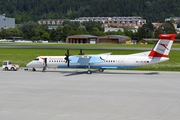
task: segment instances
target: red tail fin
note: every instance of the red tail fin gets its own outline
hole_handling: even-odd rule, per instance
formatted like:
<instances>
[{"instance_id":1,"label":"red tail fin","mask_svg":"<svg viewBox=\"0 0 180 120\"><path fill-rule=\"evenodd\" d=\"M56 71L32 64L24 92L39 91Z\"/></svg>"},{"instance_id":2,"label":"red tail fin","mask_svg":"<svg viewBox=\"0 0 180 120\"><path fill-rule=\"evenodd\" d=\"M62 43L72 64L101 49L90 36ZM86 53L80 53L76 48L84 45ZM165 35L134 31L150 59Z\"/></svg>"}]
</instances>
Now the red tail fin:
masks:
<instances>
[{"instance_id":1,"label":"red tail fin","mask_svg":"<svg viewBox=\"0 0 180 120\"><path fill-rule=\"evenodd\" d=\"M159 40L155 46L151 51L149 55L151 57L168 57L170 51L174 40L176 36L176 34L159 34Z\"/></svg>"}]
</instances>

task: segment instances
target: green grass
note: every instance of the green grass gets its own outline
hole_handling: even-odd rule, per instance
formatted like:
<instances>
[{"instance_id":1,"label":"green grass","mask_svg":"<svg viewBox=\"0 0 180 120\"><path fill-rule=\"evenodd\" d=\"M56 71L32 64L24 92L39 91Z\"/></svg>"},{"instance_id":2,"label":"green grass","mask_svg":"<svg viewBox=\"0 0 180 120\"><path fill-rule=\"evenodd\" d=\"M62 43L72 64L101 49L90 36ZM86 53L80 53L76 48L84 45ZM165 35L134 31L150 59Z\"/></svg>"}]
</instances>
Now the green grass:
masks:
<instances>
[{"instance_id":1,"label":"green grass","mask_svg":"<svg viewBox=\"0 0 180 120\"><path fill-rule=\"evenodd\" d=\"M83 47L81 46L90 48L93 47L113 47L117 48L122 47L129 47L132 48L130 47L140 48L138 47L145 48L151 48L155 45L153 44L73 44L57 43L12 43L14 42L10 43L12 42L8 43L4 43L0 42L0 46L70 46L79 47ZM180 48L180 44L173 44L172 48Z\"/></svg>"},{"instance_id":2,"label":"green grass","mask_svg":"<svg viewBox=\"0 0 180 120\"><path fill-rule=\"evenodd\" d=\"M66 49L22 49L16 48L18 49L8 48L0 48L0 59L1 63L3 60L12 60L14 64L15 63L18 64L22 67L26 67L24 66L33 59L38 56L44 55L48 55L55 56L63 55L66 53ZM170 60L168 61L156 64L150 65L145 66L134 69L136 70L146 70L163 71L179 71L180 69L180 51L172 50L169 56ZM86 49L82 51L86 54L95 54L102 53L111 52L114 54L131 54L133 53L144 52L140 50L90 50ZM79 53L79 50L75 49L71 50L70 49L70 53L75 55Z\"/></svg>"}]
</instances>

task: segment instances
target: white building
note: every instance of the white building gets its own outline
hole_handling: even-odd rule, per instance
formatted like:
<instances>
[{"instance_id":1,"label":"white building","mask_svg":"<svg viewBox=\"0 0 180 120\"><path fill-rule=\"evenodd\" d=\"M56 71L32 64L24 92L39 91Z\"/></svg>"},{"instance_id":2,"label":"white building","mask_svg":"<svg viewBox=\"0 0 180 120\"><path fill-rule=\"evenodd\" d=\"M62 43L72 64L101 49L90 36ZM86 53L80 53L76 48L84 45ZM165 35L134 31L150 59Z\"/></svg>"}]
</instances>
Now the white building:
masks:
<instances>
[{"instance_id":1,"label":"white building","mask_svg":"<svg viewBox=\"0 0 180 120\"><path fill-rule=\"evenodd\" d=\"M166 18L165 21L169 21L173 20L175 23L180 22L180 17L169 17L171 18Z\"/></svg>"},{"instance_id":2,"label":"white building","mask_svg":"<svg viewBox=\"0 0 180 120\"><path fill-rule=\"evenodd\" d=\"M122 28L111 28L105 27L104 30L104 32L110 32L115 31L116 32L120 30L120 31L124 32L124 29Z\"/></svg>"},{"instance_id":3,"label":"white building","mask_svg":"<svg viewBox=\"0 0 180 120\"><path fill-rule=\"evenodd\" d=\"M146 20L144 19L141 18L143 17L138 17L134 16L132 17L83 17L77 18L74 20L69 20L72 22L81 22L79 23L90 21L94 21L103 23L105 27L111 26L111 25L119 27L122 26L127 26L131 27L138 26L143 26L141 25L146 24Z\"/></svg>"},{"instance_id":4,"label":"white building","mask_svg":"<svg viewBox=\"0 0 180 120\"><path fill-rule=\"evenodd\" d=\"M44 25L62 25L64 21L69 21L69 19L42 19L38 21L39 24Z\"/></svg>"},{"instance_id":5,"label":"white building","mask_svg":"<svg viewBox=\"0 0 180 120\"><path fill-rule=\"evenodd\" d=\"M6 29L11 28L15 28L15 18L8 18L4 15L0 15L0 29Z\"/></svg>"}]
</instances>

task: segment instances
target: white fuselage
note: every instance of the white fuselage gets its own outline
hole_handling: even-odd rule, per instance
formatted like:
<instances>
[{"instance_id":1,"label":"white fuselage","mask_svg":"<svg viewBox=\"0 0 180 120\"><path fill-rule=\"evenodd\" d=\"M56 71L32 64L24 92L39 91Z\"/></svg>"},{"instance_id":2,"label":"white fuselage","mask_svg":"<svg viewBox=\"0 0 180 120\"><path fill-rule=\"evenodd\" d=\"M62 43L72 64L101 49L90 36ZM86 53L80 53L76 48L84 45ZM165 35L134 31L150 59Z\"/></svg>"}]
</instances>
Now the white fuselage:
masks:
<instances>
[{"instance_id":1,"label":"white fuselage","mask_svg":"<svg viewBox=\"0 0 180 120\"><path fill-rule=\"evenodd\" d=\"M100 68L104 69L109 68L132 68L140 66L142 66L155 63L162 62L168 60L169 60L169 58L163 57L152 57L154 58L147 56L129 55L94 55L100 57L103 59L103 62L97 63L81 64L83 63L71 63L71 60L70 63L70 68L87 68L89 64L90 66L90 68ZM27 66L29 68L43 68L44 64L44 58L47 58L47 63L46 61L47 67L48 68L68 68L67 63L65 63L65 56L39 56L34 60L28 63ZM70 57L71 59L71 56Z\"/></svg>"}]
</instances>

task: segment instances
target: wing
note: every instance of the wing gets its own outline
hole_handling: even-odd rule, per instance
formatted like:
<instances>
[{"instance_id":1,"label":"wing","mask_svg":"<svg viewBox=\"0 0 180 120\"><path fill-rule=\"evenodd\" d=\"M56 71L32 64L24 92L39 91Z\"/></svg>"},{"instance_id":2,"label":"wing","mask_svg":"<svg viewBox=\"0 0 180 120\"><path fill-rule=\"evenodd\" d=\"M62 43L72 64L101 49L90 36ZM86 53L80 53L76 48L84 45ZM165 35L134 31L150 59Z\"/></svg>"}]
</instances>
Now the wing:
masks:
<instances>
[{"instance_id":1,"label":"wing","mask_svg":"<svg viewBox=\"0 0 180 120\"><path fill-rule=\"evenodd\" d=\"M102 56L96 55L79 55L77 56L70 56L69 60L70 58L70 63L80 63L80 65L87 65L93 63L99 63L106 62L100 57Z\"/></svg>"},{"instance_id":2,"label":"wing","mask_svg":"<svg viewBox=\"0 0 180 120\"><path fill-rule=\"evenodd\" d=\"M113 53L109 52L111 53L106 53L96 54L99 55L111 55Z\"/></svg>"}]
</instances>

